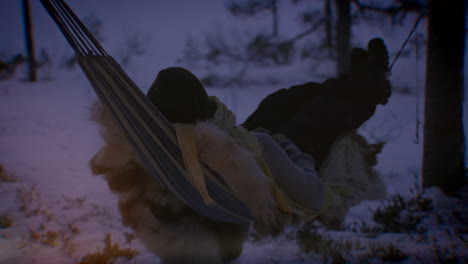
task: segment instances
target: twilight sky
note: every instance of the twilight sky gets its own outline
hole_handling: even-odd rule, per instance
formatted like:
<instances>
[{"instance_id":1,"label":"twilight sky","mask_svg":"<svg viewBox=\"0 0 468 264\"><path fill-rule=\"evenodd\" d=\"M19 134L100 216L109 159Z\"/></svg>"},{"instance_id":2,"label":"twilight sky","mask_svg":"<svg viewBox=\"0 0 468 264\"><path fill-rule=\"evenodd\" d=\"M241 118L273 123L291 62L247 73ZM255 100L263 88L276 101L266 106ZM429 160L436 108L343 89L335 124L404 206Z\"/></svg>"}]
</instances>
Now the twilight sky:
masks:
<instances>
[{"instance_id":1,"label":"twilight sky","mask_svg":"<svg viewBox=\"0 0 468 264\"><path fill-rule=\"evenodd\" d=\"M218 0L88 0L68 0L67 2L79 17L83 19L93 14L102 22L101 34L103 38L102 44L108 53L118 60L126 51L126 44L130 39L140 36L146 50L143 56L133 58L129 66L125 67L128 73L143 90L149 86L157 72L165 67L174 66L181 53L185 40L189 34L196 38L201 38L203 34L219 30L228 35L243 32L251 33L261 29L270 30L271 17L267 14L254 18L233 19L224 8L225 1ZM44 48L52 59L53 67L50 71L56 76L55 70L63 59L72 55L72 51L54 23L38 0L30 0L33 17L33 28L37 55ZM25 53L21 1L15 0L1 0L0 5L0 16L3 20L0 24L0 57L9 57L20 52ZM405 27L393 27L388 23L370 23L353 26L353 46L364 46L372 37L383 37L387 43L391 61L406 37L415 18L409 15ZM424 86L424 50L420 61L416 65L414 55L409 58L402 58L395 64L391 78L394 87L407 88L415 92L418 88L422 94ZM297 27L297 10L281 2L280 17L280 34L293 35L301 29ZM303 64L296 66L291 73L302 71L303 79L292 75L291 85L311 80L318 81L317 77L308 76ZM306 8L310 5L322 6L323 1L303 1L300 8ZM426 25L423 20L416 32L424 34ZM320 70L330 73L329 66L323 65ZM197 75L197 69L191 69ZM282 87L271 87L276 90Z\"/></svg>"},{"instance_id":2,"label":"twilight sky","mask_svg":"<svg viewBox=\"0 0 468 264\"><path fill-rule=\"evenodd\" d=\"M208 32L218 30L228 34L233 34L237 31L254 32L263 28L269 31L271 18L268 14L252 19L246 18L240 19L232 18L224 8L224 1L214 0L200 0L196 1L182 0L165 1L161 0L101 0L97 1L89 0L68 0L67 2L75 12L82 19L90 15L94 15L103 22L102 30L103 39L102 44L111 55L117 56L122 52L122 43L138 34L143 36L148 50L144 60L140 61L133 70L137 80L148 74L153 75L155 71L173 64L179 55L188 34L196 37ZM36 49L45 48L52 58L60 58L71 52L63 37L38 0L30 0L33 16L34 36L36 40ZM21 1L13 0L1 0L0 5L0 15L6 23L0 23L0 34L2 38L0 45L0 53L13 54L24 50ZM353 45L365 45L370 38L378 36L385 37L391 56L395 54L406 36L408 29L378 23L353 28L354 34ZM297 27L297 11L284 4L280 11L280 34L293 35L301 29ZM395 67L394 74L405 80L402 85L414 85L413 77L404 76L409 70L402 67ZM303 3L300 8L305 8L310 5L322 6L322 1L312 1ZM424 22L418 30L424 31ZM406 24L412 25L412 17ZM413 73L415 69L414 64L410 66Z\"/></svg>"}]
</instances>

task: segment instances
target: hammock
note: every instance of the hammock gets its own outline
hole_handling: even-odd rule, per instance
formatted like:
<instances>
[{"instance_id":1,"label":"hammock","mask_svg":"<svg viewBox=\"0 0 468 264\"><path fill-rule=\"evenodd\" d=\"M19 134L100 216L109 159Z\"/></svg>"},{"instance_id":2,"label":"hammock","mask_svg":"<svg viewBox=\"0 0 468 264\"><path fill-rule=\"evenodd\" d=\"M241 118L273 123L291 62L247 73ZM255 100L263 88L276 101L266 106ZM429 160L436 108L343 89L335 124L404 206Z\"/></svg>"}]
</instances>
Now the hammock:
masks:
<instances>
[{"instance_id":1,"label":"hammock","mask_svg":"<svg viewBox=\"0 0 468 264\"><path fill-rule=\"evenodd\" d=\"M105 52L103 48L63 0L41 0L42 4L61 30L63 34L76 53L78 62L102 104L109 110L128 140L140 160L150 174L162 185L195 211L202 215L217 221L239 223L251 221L252 217L249 210L232 192L215 173L206 166L201 164L206 183L206 189L214 202L207 204L201 195L187 177L183 159L177 140L174 128L134 83L115 60Z\"/></svg>"}]
</instances>

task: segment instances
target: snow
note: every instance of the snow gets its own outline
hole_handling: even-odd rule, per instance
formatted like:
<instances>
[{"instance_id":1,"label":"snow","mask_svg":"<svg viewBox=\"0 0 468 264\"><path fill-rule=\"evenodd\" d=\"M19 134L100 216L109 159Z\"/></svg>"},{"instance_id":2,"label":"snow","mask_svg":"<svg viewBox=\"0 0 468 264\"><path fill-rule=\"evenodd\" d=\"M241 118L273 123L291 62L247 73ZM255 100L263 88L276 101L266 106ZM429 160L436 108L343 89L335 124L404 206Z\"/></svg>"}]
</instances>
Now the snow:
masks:
<instances>
[{"instance_id":1,"label":"snow","mask_svg":"<svg viewBox=\"0 0 468 264\"><path fill-rule=\"evenodd\" d=\"M102 144L95 125L87 119L89 106L94 99L82 88L88 84L81 81L59 81L32 83L10 81L0 82L0 150L1 164L18 182L0 182L0 215L9 215L15 223L12 227L0 230L0 263L69 263L78 261L82 256L104 246L102 241L107 233L112 234L113 241L124 247L136 248L140 253L130 263L153 263L157 258L141 246L136 239L126 244L125 234L132 232L120 223L116 200L100 177L92 176L87 162ZM390 193L401 193L408 194L415 180L411 172L420 169L421 146L413 143L414 124L411 112L414 96L394 94L388 105L379 109L375 117L362 129L377 138L390 140L379 157L378 170L382 172ZM308 254L301 252L295 242L283 236L275 240L259 243L247 242L243 253L236 263L307 263L311 261L321 261L321 256L313 253ZM369 242L361 238L362 234L344 231L329 234L334 237L344 236L349 240L364 240L360 243L387 244L391 242L399 246L406 252L422 255L432 251L432 243L409 242L405 234L383 234ZM225 95L223 89L208 89L209 94L225 97L228 102L230 97L236 97L239 117L241 121L262 97L270 92L270 88L256 88L254 92L248 89L241 89L232 94ZM351 209L346 220L347 224L371 220L371 210L381 203L368 201ZM56 246L50 246L36 241L31 237L34 230L38 233L45 234L49 231L62 232L56 242ZM73 233L69 225L77 226L79 233ZM387 135L387 129L399 130ZM20 198L22 193L31 198ZM46 226L41 231L41 224ZM360 254L356 251L354 257ZM440 194L435 197L444 197ZM450 238L445 236L450 243Z\"/></svg>"},{"instance_id":2,"label":"snow","mask_svg":"<svg viewBox=\"0 0 468 264\"><path fill-rule=\"evenodd\" d=\"M106 234L111 234L112 241L124 248L136 249L139 253L129 263L159 263L158 257L145 249L137 239L132 239L132 231L121 224L116 198L112 195L101 177L93 176L88 167L88 160L102 145L95 123L88 120L88 108L96 96L79 70L56 70L60 67L57 62L41 72L41 81L33 83L23 81L24 68L12 80L0 81L0 163L4 171L0 173L0 216L8 216L13 223L9 228L0 228L0 263L76 263L85 255L103 248ZM95 0L79 3L70 0L70 4L79 15L93 12L105 22L105 48L112 54L119 54L125 34L137 29L151 38L148 54L143 57L136 57L127 68L131 76L145 92L158 70L173 65L187 32L198 34L209 30L214 21L226 19L220 1L204 1L202 5L186 4L193 2L175 1L156 2L142 1L139 5L124 1L104 1L94 9ZM383 140L387 142L379 157L378 170L383 176L389 194L400 194L408 198L419 187L423 141L415 143L417 132L422 139L422 130L416 131L417 113L422 121L422 111L416 112L416 103L423 107L423 95L394 93L386 106L379 107L375 116L359 130L372 142ZM411 256L403 262L410 263L417 262L428 263L439 262L435 248L440 247L443 256L457 255L459 261L467 261L468 253L466 245L466 223L460 223L449 217L455 208L466 215L466 205L454 198L447 198L436 188L430 190L424 195L432 198L438 211L422 223L428 230L425 234L385 233L370 237L363 232L319 230L321 234L339 241L358 241L366 249L343 250L350 262L357 261L372 249L392 244ZM290 235L291 231L280 237L264 241L248 241L240 258L233 262L240 264L263 263L285 263L298 264L323 262L323 254L302 252ZM240 123L252 112L263 97L281 87L258 87L240 89L209 88L207 93L220 97L236 114ZM37 1L32 1L39 48L49 48L52 58L72 54L60 34ZM0 52L15 52L22 44L19 14L20 1L1 1L0 9L13 23L0 23L0 34L12 36L0 44ZM346 220L347 225L364 222L372 225L372 213L382 202L366 201L349 211ZM399 70L391 78L398 85L420 86L409 73ZM1 176L9 174L15 181L4 181ZM368 257L370 263L382 263L381 259ZM465 234L455 234L454 228L464 228ZM443 224L436 222L439 215L446 215ZM415 64L410 60L401 60L409 65ZM394 42L401 43L400 34ZM161 40L154 36L167 36ZM211 11L207 11L203 6L209 6ZM393 45L393 53L399 46ZM170 27L160 21L171 23ZM128 263L122 259L117 263ZM185 21L178 17L188 17Z\"/></svg>"}]
</instances>

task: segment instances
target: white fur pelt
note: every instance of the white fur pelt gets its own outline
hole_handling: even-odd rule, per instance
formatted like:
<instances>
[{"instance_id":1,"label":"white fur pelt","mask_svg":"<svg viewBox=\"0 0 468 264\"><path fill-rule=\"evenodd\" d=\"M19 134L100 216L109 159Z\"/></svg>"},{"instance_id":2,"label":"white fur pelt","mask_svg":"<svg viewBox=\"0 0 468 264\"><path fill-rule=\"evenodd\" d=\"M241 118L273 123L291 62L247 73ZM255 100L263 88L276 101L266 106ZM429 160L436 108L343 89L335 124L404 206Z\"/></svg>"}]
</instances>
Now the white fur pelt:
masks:
<instances>
[{"instance_id":1,"label":"white fur pelt","mask_svg":"<svg viewBox=\"0 0 468 264\"><path fill-rule=\"evenodd\" d=\"M234 139L225 132L214 125L204 122L199 122L195 128L195 132L199 155L199 159L206 164L214 171L223 178L226 183L232 190L235 196L248 206L254 217L254 221L257 231L263 233L277 226L278 210L274 199L271 190L272 179L266 176L257 163L255 154L239 146Z\"/></svg>"},{"instance_id":2,"label":"white fur pelt","mask_svg":"<svg viewBox=\"0 0 468 264\"><path fill-rule=\"evenodd\" d=\"M328 211L322 219L323 223L332 227L341 225L345 216L349 209L365 200L381 200L386 198L386 187L380 175L374 170L373 166L377 164L377 160L376 155L381 152L384 143L374 144L369 144L365 138L354 131L344 135L336 140L333 144L329 152L320 169L319 174L323 182L329 186L336 188L341 200L340 207Z\"/></svg>"},{"instance_id":3,"label":"white fur pelt","mask_svg":"<svg viewBox=\"0 0 468 264\"><path fill-rule=\"evenodd\" d=\"M124 224L131 227L148 249L154 252L166 263L222 263L239 256L242 250L242 246L248 235L250 224L236 224L216 222L199 215L166 190L148 174L138 160L109 113L98 102L91 107L92 119L100 125L100 132L105 144L90 160L90 166L94 174L103 174L112 192L118 196L119 202L119 208ZM206 164L223 178L238 198L247 205L253 214L255 227L268 229L274 227L277 211L270 189L270 181L258 166L252 153L239 146L227 133L213 125L203 122L196 125L195 129L200 160Z\"/></svg>"}]
</instances>

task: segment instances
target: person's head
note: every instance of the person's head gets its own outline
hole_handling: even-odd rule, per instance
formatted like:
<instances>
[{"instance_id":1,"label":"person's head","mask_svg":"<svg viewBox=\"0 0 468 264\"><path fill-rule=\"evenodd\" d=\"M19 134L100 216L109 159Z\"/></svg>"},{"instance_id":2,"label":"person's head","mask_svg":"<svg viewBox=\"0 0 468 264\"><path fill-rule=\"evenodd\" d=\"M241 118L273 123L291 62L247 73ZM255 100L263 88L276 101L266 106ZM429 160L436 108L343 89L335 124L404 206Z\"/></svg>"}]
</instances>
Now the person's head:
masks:
<instances>
[{"instance_id":1,"label":"person's head","mask_svg":"<svg viewBox=\"0 0 468 264\"><path fill-rule=\"evenodd\" d=\"M208 95L199 79L189 71L180 67L171 67L160 71L147 94L148 98L171 123L193 123L207 119L213 115L216 109L216 105L209 99Z\"/></svg>"}]
</instances>

